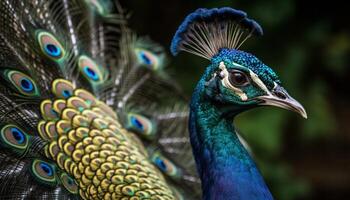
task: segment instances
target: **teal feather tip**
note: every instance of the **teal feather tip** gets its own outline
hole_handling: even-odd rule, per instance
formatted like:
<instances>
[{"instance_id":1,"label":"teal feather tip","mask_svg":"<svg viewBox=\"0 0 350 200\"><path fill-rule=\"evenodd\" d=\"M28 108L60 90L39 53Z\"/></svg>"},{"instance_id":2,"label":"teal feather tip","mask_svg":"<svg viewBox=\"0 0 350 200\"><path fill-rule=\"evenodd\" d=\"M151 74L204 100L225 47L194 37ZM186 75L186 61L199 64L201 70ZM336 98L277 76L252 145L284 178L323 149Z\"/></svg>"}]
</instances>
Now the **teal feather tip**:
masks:
<instances>
[{"instance_id":1,"label":"teal feather tip","mask_svg":"<svg viewBox=\"0 0 350 200\"><path fill-rule=\"evenodd\" d=\"M170 49L173 55L177 55L181 51L185 51L210 60L214 55L218 53L221 48L238 49L244 42L248 38L252 35L263 35L263 31L260 25L255 21L248 18L245 12L231 8L223 7L224 8L202 9L204 8L198 9L194 12L188 15L181 25L179 27L173 38Z\"/></svg>"}]
</instances>

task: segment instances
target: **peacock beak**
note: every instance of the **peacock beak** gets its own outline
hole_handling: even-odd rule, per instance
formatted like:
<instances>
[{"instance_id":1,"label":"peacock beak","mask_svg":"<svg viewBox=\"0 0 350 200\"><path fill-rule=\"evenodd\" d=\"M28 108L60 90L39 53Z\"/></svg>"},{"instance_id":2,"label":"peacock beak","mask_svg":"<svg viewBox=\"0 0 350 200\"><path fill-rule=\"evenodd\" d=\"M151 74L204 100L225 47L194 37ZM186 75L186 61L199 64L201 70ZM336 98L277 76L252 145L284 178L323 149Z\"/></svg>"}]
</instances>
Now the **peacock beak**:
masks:
<instances>
[{"instance_id":1,"label":"peacock beak","mask_svg":"<svg viewBox=\"0 0 350 200\"><path fill-rule=\"evenodd\" d=\"M267 95L261 96L256 99L259 99L263 101L258 105L266 105L279 107L299 113L303 118L307 119L307 114L304 108L298 101L291 97L285 89L277 84L275 84L275 86L271 92Z\"/></svg>"}]
</instances>

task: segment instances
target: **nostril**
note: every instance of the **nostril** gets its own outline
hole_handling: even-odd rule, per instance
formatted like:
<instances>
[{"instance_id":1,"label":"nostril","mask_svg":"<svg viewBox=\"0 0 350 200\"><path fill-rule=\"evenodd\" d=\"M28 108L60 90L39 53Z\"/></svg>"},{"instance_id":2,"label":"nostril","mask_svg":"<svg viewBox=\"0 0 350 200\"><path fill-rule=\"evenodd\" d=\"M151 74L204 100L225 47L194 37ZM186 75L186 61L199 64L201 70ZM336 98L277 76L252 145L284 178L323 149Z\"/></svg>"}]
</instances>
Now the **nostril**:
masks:
<instances>
[{"instance_id":1,"label":"nostril","mask_svg":"<svg viewBox=\"0 0 350 200\"><path fill-rule=\"evenodd\" d=\"M281 99L286 99L287 98L285 94L281 92L277 91L273 92L275 96L276 96Z\"/></svg>"}]
</instances>

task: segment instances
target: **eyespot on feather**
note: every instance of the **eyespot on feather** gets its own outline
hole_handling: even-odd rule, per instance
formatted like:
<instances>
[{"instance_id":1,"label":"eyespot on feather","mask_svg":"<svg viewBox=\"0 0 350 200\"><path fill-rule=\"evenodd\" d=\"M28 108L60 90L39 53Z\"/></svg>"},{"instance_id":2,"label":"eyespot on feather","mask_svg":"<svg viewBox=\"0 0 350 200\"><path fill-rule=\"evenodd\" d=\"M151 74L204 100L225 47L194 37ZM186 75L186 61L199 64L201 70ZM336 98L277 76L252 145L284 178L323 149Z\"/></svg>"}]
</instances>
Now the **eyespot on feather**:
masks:
<instances>
[{"instance_id":1,"label":"eyespot on feather","mask_svg":"<svg viewBox=\"0 0 350 200\"><path fill-rule=\"evenodd\" d=\"M49 58L54 61L58 61L62 60L65 56L66 53L62 45L55 36L50 33L45 31L40 30L38 31L37 32L37 40L43 53Z\"/></svg>"},{"instance_id":2,"label":"eyespot on feather","mask_svg":"<svg viewBox=\"0 0 350 200\"><path fill-rule=\"evenodd\" d=\"M50 140L56 139L58 135L57 131L56 130L56 123L52 121L47 121L49 122L46 122L45 126L45 130L46 134Z\"/></svg>"},{"instance_id":3,"label":"eyespot on feather","mask_svg":"<svg viewBox=\"0 0 350 200\"><path fill-rule=\"evenodd\" d=\"M72 83L66 80L62 79L57 79L53 81L52 86L52 90L55 95L57 98L61 98L66 99L72 96L74 91L74 87Z\"/></svg>"},{"instance_id":4,"label":"eyespot on feather","mask_svg":"<svg viewBox=\"0 0 350 200\"><path fill-rule=\"evenodd\" d=\"M31 170L31 171L35 178L44 183L50 184L54 184L57 182L56 177L56 173L54 165L51 164L42 160L36 159L32 161Z\"/></svg>"},{"instance_id":5,"label":"eyespot on feather","mask_svg":"<svg viewBox=\"0 0 350 200\"><path fill-rule=\"evenodd\" d=\"M52 143L51 141L48 147L48 152L50 157L54 159L56 159L57 156L61 149L59 147L56 141L52 141Z\"/></svg>"},{"instance_id":6,"label":"eyespot on feather","mask_svg":"<svg viewBox=\"0 0 350 200\"><path fill-rule=\"evenodd\" d=\"M86 109L89 108L89 104L88 106L87 104L84 100L79 97L74 96L74 97L69 98L67 101L67 106L68 108L72 108L76 110L81 112Z\"/></svg>"},{"instance_id":7,"label":"eyespot on feather","mask_svg":"<svg viewBox=\"0 0 350 200\"><path fill-rule=\"evenodd\" d=\"M181 173L180 169L171 161L157 151L152 155L151 159L154 164L164 173L170 177L175 179L180 177Z\"/></svg>"},{"instance_id":8,"label":"eyespot on feather","mask_svg":"<svg viewBox=\"0 0 350 200\"><path fill-rule=\"evenodd\" d=\"M0 135L0 141L4 146L12 148L15 150L19 150L21 151L25 150L28 146L29 142L29 137L26 133L16 126L11 124L8 124L1 128Z\"/></svg>"},{"instance_id":9,"label":"eyespot on feather","mask_svg":"<svg viewBox=\"0 0 350 200\"><path fill-rule=\"evenodd\" d=\"M72 108L65 108L62 113L62 115L61 119L68 121L72 121L72 120L74 116L79 114L79 111L76 110Z\"/></svg>"},{"instance_id":10,"label":"eyespot on feather","mask_svg":"<svg viewBox=\"0 0 350 200\"><path fill-rule=\"evenodd\" d=\"M145 49L137 48L134 51L136 55L138 61L141 65L153 70L158 70L160 67L160 62L158 56L153 53Z\"/></svg>"},{"instance_id":11,"label":"eyespot on feather","mask_svg":"<svg viewBox=\"0 0 350 200\"><path fill-rule=\"evenodd\" d=\"M83 55L79 57L78 62L78 66L80 70L83 75L89 82L94 84L103 83L104 79L105 72L103 71L102 67L98 66L97 63L90 58L84 55Z\"/></svg>"},{"instance_id":12,"label":"eyespot on feather","mask_svg":"<svg viewBox=\"0 0 350 200\"><path fill-rule=\"evenodd\" d=\"M40 95L36 83L27 75L19 71L13 70L4 70L2 73L2 75L7 81L11 83L12 88L13 88L18 92L23 95L32 97L36 97Z\"/></svg>"},{"instance_id":13,"label":"eyespot on feather","mask_svg":"<svg viewBox=\"0 0 350 200\"><path fill-rule=\"evenodd\" d=\"M72 128L71 122L67 120L62 119L62 120L57 121L56 124L56 129L59 135L62 135L68 133Z\"/></svg>"},{"instance_id":14,"label":"eyespot on feather","mask_svg":"<svg viewBox=\"0 0 350 200\"><path fill-rule=\"evenodd\" d=\"M78 192L78 186L76 182L75 182L73 178L72 178L68 175L66 173L63 173L60 175L60 179L65 188L71 193L73 194L77 194Z\"/></svg>"},{"instance_id":15,"label":"eyespot on feather","mask_svg":"<svg viewBox=\"0 0 350 200\"><path fill-rule=\"evenodd\" d=\"M74 95L81 98L82 99L84 99L87 105L90 106L94 106L98 103L96 103L96 98L89 92L83 89L77 89L74 91Z\"/></svg>"},{"instance_id":16,"label":"eyespot on feather","mask_svg":"<svg viewBox=\"0 0 350 200\"><path fill-rule=\"evenodd\" d=\"M54 101L53 104L53 109L59 116L67 106L67 104L66 100L60 99L58 99Z\"/></svg>"},{"instance_id":17,"label":"eyespot on feather","mask_svg":"<svg viewBox=\"0 0 350 200\"><path fill-rule=\"evenodd\" d=\"M42 117L46 120L53 120L58 119L58 116L56 112L53 108L52 101L47 99L47 100L42 101L41 105L40 106L41 113Z\"/></svg>"},{"instance_id":18,"label":"eyespot on feather","mask_svg":"<svg viewBox=\"0 0 350 200\"><path fill-rule=\"evenodd\" d=\"M139 114L133 113L129 113L128 116L128 123L127 128L130 130L134 131L142 136L147 138L149 139L153 138L156 132L154 123L146 117Z\"/></svg>"},{"instance_id":19,"label":"eyespot on feather","mask_svg":"<svg viewBox=\"0 0 350 200\"><path fill-rule=\"evenodd\" d=\"M42 120L38 123L37 128L38 132L40 137L45 140L48 141L50 141L50 139L46 133L45 127L46 123L46 121L44 120Z\"/></svg>"}]
</instances>

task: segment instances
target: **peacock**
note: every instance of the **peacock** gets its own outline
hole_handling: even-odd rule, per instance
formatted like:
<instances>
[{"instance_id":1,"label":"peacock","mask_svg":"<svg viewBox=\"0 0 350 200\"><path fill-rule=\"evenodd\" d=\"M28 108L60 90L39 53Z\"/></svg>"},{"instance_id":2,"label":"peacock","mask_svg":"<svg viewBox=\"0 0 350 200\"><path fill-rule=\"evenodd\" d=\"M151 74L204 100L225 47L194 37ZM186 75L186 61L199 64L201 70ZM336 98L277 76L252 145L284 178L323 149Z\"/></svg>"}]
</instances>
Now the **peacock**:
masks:
<instances>
[{"instance_id":1,"label":"peacock","mask_svg":"<svg viewBox=\"0 0 350 200\"><path fill-rule=\"evenodd\" d=\"M172 79L164 71L167 61L165 49L145 37L138 36L129 29L126 22L129 15L118 2L97 0L2 0L0 4L0 142L0 199L156 199L161 200L184 199L198 199L200 188L200 181L197 175L187 131L188 111L187 100Z\"/></svg>"},{"instance_id":2,"label":"peacock","mask_svg":"<svg viewBox=\"0 0 350 200\"><path fill-rule=\"evenodd\" d=\"M211 62L200 79L193 93L190 105L189 130L191 142L198 172L202 183L203 199L210 200L269 200L273 198L254 162L249 154L240 141L232 121L238 114L256 107L269 105L279 107L299 113L302 117L307 118L306 111L300 103L291 97L283 87L281 82L276 73L252 54L239 50L240 46L252 35L261 36L263 31L260 25L255 21L249 18L246 13L242 11L224 7L211 9L199 9L187 16L176 32L171 45L171 53L176 56L181 50L205 58Z\"/></svg>"},{"instance_id":3,"label":"peacock","mask_svg":"<svg viewBox=\"0 0 350 200\"><path fill-rule=\"evenodd\" d=\"M187 51L210 60L210 64L195 90L189 108L187 98L182 94L181 89L165 70L168 60L164 48L145 37L138 36L128 27L127 20L129 15L118 2L103 0L2 0L0 4L0 120L0 199L150 199L154 200L211 199L268 199L272 198L257 169L239 139L232 124L234 116L242 111L262 105L273 105L296 111L306 117L304 108L284 90L276 74L253 55L237 50L251 34L262 35L262 30L256 22L248 18L244 12L230 8L200 9L190 14L176 32L171 47L171 52L175 55L181 51Z\"/></svg>"}]
</instances>

